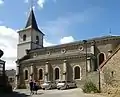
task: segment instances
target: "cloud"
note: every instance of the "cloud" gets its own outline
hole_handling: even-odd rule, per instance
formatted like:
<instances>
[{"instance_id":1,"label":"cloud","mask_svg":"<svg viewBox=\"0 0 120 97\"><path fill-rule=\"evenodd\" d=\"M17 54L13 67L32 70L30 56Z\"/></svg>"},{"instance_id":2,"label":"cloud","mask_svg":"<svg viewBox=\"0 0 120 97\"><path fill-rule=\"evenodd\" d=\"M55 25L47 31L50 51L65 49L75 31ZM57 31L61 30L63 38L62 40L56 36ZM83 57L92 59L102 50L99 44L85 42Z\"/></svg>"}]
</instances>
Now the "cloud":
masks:
<instances>
[{"instance_id":1,"label":"cloud","mask_svg":"<svg viewBox=\"0 0 120 97\"><path fill-rule=\"evenodd\" d=\"M3 4L5 2L2 0L0 0L0 4Z\"/></svg>"},{"instance_id":2,"label":"cloud","mask_svg":"<svg viewBox=\"0 0 120 97\"><path fill-rule=\"evenodd\" d=\"M51 43L47 41L44 39L43 41L43 45L44 47L56 45L56 44Z\"/></svg>"},{"instance_id":3,"label":"cloud","mask_svg":"<svg viewBox=\"0 0 120 97\"><path fill-rule=\"evenodd\" d=\"M71 36L67 36L69 37L62 37L64 38L60 39L60 42L61 44L73 42L76 40Z\"/></svg>"},{"instance_id":4,"label":"cloud","mask_svg":"<svg viewBox=\"0 0 120 97\"><path fill-rule=\"evenodd\" d=\"M30 1L28 0L24 0L25 3L28 3Z\"/></svg>"},{"instance_id":5,"label":"cloud","mask_svg":"<svg viewBox=\"0 0 120 97\"><path fill-rule=\"evenodd\" d=\"M37 3L41 9L42 7L43 9L44 3L45 5L46 0L38 0Z\"/></svg>"},{"instance_id":6,"label":"cloud","mask_svg":"<svg viewBox=\"0 0 120 97\"><path fill-rule=\"evenodd\" d=\"M2 59L6 61L6 69L10 68L8 69L14 68L15 70L15 63L17 55L17 50L16 49L17 47L18 35L14 29L6 27L7 26L0 26L0 49L4 51L4 55L3 55Z\"/></svg>"}]
</instances>

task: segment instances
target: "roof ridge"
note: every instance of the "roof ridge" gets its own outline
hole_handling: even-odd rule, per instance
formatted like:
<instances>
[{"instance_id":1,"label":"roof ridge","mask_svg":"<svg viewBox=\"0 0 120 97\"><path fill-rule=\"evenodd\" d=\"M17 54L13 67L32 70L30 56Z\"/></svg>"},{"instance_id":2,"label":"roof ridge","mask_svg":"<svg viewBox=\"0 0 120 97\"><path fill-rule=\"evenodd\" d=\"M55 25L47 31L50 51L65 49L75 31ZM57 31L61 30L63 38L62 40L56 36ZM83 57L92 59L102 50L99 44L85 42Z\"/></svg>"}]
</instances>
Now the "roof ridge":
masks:
<instances>
[{"instance_id":1,"label":"roof ridge","mask_svg":"<svg viewBox=\"0 0 120 97\"><path fill-rule=\"evenodd\" d=\"M104 62L99 66L98 70L102 68L114 55L120 50L120 43L115 50Z\"/></svg>"}]
</instances>

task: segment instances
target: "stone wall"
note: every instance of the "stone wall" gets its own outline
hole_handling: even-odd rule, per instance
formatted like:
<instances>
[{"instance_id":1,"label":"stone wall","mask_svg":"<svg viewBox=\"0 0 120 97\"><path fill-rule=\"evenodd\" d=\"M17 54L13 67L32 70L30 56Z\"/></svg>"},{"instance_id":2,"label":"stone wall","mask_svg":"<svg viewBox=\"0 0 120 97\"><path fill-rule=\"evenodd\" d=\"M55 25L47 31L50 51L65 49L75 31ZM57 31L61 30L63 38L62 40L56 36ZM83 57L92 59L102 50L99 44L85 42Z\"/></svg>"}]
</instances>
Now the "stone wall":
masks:
<instances>
[{"instance_id":1,"label":"stone wall","mask_svg":"<svg viewBox=\"0 0 120 97\"><path fill-rule=\"evenodd\" d=\"M101 83L102 91L106 91L106 93L108 89L109 90L111 88L116 88L120 87L120 48L119 48L116 53L112 56L106 64L102 67L101 72L101 79L102 85Z\"/></svg>"}]
</instances>

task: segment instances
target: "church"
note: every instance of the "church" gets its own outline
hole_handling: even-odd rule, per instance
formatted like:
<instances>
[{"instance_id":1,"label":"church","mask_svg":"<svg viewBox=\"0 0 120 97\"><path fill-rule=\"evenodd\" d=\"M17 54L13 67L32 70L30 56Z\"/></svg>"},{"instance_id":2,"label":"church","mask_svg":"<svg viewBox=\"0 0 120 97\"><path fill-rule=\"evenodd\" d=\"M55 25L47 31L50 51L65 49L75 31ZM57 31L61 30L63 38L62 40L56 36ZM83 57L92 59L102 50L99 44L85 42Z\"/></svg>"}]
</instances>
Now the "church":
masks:
<instances>
[{"instance_id":1,"label":"church","mask_svg":"<svg viewBox=\"0 0 120 97\"><path fill-rule=\"evenodd\" d=\"M98 68L111 54L117 47L120 43L120 36L114 36L110 35L101 37L96 37L94 38L81 41L77 41L75 42L57 45L54 46L44 47L43 44L44 33L38 28L38 26L33 9L31 9L26 25L24 28L18 31L19 36L19 40L17 46L17 52L16 71L16 85L24 85L28 86L29 80L31 79L35 80L40 84L41 84L46 81L53 81L66 80L70 81L72 80L76 82L78 87L82 87L84 83L88 76L92 79L98 83L97 77L100 75L92 76L98 73Z\"/></svg>"}]
</instances>

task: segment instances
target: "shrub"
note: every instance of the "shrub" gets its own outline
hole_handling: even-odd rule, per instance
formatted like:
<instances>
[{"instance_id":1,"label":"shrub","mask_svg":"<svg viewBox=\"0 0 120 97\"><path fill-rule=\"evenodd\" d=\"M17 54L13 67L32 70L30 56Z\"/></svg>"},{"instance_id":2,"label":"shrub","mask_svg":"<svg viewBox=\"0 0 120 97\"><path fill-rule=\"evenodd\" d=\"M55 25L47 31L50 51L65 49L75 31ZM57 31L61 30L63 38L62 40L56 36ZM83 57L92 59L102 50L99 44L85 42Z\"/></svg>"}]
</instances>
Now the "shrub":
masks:
<instances>
[{"instance_id":1,"label":"shrub","mask_svg":"<svg viewBox=\"0 0 120 97\"><path fill-rule=\"evenodd\" d=\"M98 93L99 91L96 86L93 82L89 81L90 82L86 82L83 87L83 92L86 93L92 93L90 92Z\"/></svg>"},{"instance_id":2,"label":"shrub","mask_svg":"<svg viewBox=\"0 0 120 97\"><path fill-rule=\"evenodd\" d=\"M25 84L21 84L20 86L19 84L17 88L20 89L26 89L26 85Z\"/></svg>"}]
</instances>

